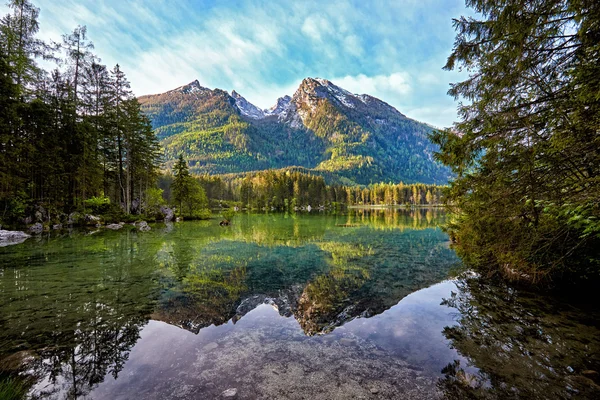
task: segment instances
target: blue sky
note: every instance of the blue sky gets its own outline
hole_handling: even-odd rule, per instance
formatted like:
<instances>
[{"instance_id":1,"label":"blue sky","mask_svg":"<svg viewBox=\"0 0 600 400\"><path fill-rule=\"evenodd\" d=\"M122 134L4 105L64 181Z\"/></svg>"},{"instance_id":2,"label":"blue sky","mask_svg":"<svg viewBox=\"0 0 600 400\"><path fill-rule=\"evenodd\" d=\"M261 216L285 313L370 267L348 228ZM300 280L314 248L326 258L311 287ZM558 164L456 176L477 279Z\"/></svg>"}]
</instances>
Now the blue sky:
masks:
<instances>
[{"instance_id":1,"label":"blue sky","mask_svg":"<svg viewBox=\"0 0 600 400\"><path fill-rule=\"evenodd\" d=\"M228 90L234 89L256 105L266 108L274 104L277 98L286 94L292 95L302 79L308 76L325 78L354 93L367 93L386 101L410 117L440 127L450 126L456 118L456 102L446 94L450 83L465 77L457 72L442 71L455 37L451 19L467 13L463 0L415 0L265 1L257 0L207 1L111 0L82 1L66 0L31 0L40 10L40 38L57 40L79 24L87 26L89 36L103 62L111 67L118 62L126 73L136 95L162 92L198 79L203 86ZM4 15L8 8L1 6L0 10Z\"/></svg>"}]
</instances>

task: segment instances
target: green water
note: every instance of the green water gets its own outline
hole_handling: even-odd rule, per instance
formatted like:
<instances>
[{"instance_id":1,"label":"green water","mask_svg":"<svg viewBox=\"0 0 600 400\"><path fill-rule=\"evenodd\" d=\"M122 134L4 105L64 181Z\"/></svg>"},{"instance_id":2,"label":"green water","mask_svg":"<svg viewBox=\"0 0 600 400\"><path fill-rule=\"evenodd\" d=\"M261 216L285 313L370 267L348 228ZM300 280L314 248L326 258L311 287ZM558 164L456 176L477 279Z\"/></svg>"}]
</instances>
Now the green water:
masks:
<instances>
[{"instance_id":1,"label":"green water","mask_svg":"<svg viewBox=\"0 0 600 400\"><path fill-rule=\"evenodd\" d=\"M152 225L151 232L137 232L134 228L50 234L0 249L0 377L28 385L30 398L76 398L107 399L152 398L218 398L226 389L237 389L237 398L370 398L511 397L567 398L596 395L599 360L598 315L561 303L549 303L512 288L487 285L474 278L446 280L458 261L439 226L446 216L435 210L356 210L344 215L303 214L237 215L231 227L219 227L218 220Z\"/></svg>"}]
</instances>

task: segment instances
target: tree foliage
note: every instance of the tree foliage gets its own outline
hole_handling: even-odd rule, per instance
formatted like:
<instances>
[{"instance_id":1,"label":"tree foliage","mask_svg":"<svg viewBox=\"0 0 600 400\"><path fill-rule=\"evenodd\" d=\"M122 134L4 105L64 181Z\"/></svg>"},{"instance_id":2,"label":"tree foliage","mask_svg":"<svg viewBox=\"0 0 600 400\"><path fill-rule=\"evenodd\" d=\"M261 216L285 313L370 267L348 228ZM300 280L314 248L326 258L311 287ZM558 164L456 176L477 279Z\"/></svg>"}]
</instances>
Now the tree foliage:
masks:
<instances>
[{"instance_id":1,"label":"tree foliage","mask_svg":"<svg viewBox=\"0 0 600 400\"><path fill-rule=\"evenodd\" d=\"M347 185L336 182L330 182L327 177L313 174L308 170L291 168L289 169L273 170L221 175L202 175L196 178L204 189L213 206L217 207L225 202L234 202L247 209L277 211L297 211L307 209L310 204L311 209L323 208L333 209L350 205L381 206L401 205L406 206L439 206L444 186L420 184L405 184L379 183L366 186L360 186L355 184ZM167 198L171 198L178 185L168 176L162 176L158 184L168 193ZM175 173L177 176L180 167L175 167ZM176 165L181 165L181 158Z\"/></svg>"},{"instance_id":2,"label":"tree foliage","mask_svg":"<svg viewBox=\"0 0 600 400\"><path fill-rule=\"evenodd\" d=\"M508 277L530 281L556 280L559 276L580 279L598 276L600 240L600 176L600 2L588 0L514 0L499 2L484 0L470 0L466 3L477 12L478 17L462 17L454 21L457 34L455 45L446 65L446 69L465 68L470 74L467 80L452 85L449 94L465 101L458 107L461 120L453 129L435 133L432 139L442 147L437 157L452 168L456 176L448 193L448 203L457 215L449 228L457 249L467 262L494 273L499 271Z\"/></svg>"},{"instance_id":3,"label":"tree foliage","mask_svg":"<svg viewBox=\"0 0 600 400\"><path fill-rule=\"evenodd\" d=\"M208 218L210 215L210 211L208 208L208 200L205 191L198 181L189 174L187 163L181 154L178 160L174 167L174 178L170 187L173 198L178 207L178 212L180 217L193 218Z\"/></svg>"},{"instance_id":4,"label":"tree foliage","mask_svg":"<svg viewBox=\"0 0 600 400\"><path fill-rule=\"evenodd\" d=\"M305 118L301 124L282 122L276 115L257 120L243 116L235 106L235 100L225 91L200 87L198 82L194 82L162 94L139 97L142 107L150 118L164 149L167 167L171 168L182 152L188 160L191 172L197 174L227 174L279 168L302 167L311 169L313 173L328 172L361 185L384 181L405 182L447 183L450 170L431 158L437 148L428 141L427 134L433 130L430 126L410 119L382 101L369 97L365 102L359 101L354 108L346 107L333 96L320 98L314 107L305 103L299 111ZM298 91L316 93L315 80L306 79Z\"/></svg>"},{"instance_id":5,"label":"tree foliage","mask_svg":"<svg viewBox=\"0 0 600 400\"><path fill-rule=\"evenodd\" d=\"M36 38L39 10L26 0L14 0L8 4L12 12L0 20L0 219L6 222L17 221L39 204L53 210L55 216L78 208L86 209L86 198L108 198L111 204L120 206L125 213L139 213L143 211L147 189L154 186L159 158L159 148L148 118L141 112L139 104L130 91L126 76L118 65L109 72L92 52L94 44L88 39L85 26L77 26L72 33L63 36L62 43L51 46ZM37 66L38 58L56 61L56 68L49 72Z\"/></svg>"}]
</instances>

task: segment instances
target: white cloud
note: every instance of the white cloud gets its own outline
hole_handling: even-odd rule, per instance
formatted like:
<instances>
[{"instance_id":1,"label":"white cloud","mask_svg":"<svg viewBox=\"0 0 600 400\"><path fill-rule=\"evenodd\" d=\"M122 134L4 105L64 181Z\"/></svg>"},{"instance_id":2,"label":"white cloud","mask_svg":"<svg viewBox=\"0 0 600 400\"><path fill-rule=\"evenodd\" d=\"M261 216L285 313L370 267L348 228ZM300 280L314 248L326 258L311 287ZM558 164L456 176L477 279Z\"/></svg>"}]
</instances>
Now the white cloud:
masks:
<instances>
[{"instance_id":1,"label":"white cloud","mask_svg":"<svg viewBox=\"0 0 600 400\"><path fill-rule=\"evenodd\" d=\"M167 0L132 0L125 2L110 0L99 2L72 0L32 0L40 9L40 37L60 40L60 34L68 32L80 24L87 25L89 38L96 44L96 52L110 68L118 62L126 73L136 94L160 93L198 79L203 86L235 90L260 107L269 108L277 98L286 94L292 95L302 79L308 76L326 78L353 92L370 94L391 104L409 116L432 124L449 125L456 115L452 100L446 96L449 81L457 81L457 74L441 71L453 43L451 18L462 14L462 0L446 0L442 8L435 0L408 0L400 2L363 2L359 4L352 0L285 2L273 2L269 0L240 0L234 8L227 2L200 2L182 3L175 7ZM440 8L434 14L429 11L434 7ZM1 15L8 10L0 5ZM439 115L446 115L445 123ZM437 107L439 111L427 111Z\"/></svg>"},{"instance_id":2,"label":"white cloud","mask_svg":"<svg viewBox=\"0 0 600 400\"><path fill-rule=\"evenodd\" d=\"M448 106L444 104L434 105L426 107L414 108L405 110L404 113L411 118L420 121L426 122L431 125L438 128L446 128L451 126L453 121L456 119L457 110L457 106Z\"/></svg>"},{"instance_id":3,"label":"white cloud","mask_svg":"<svg viewBox=\"0 0 600 400\"><path fill-rule=\"evenodd\" d=\"M333 31L331 22L321 16L317 15L310 15L305 19L303 24L301 30L304 34L315 41L320 42L324 39L324 36L332 35Z\"/></svg>"},{"instance_id":4,"label":"white cloud","mask_svg":"<svg viewBox=\"0 0 600 400\"><path fill-rule=\"evenodd\" d=\"M376 97L390 95L394 97L399 96L407 96L411 91L410 78L408 74L404 72L396 72L389 75L381 75L369 76L362 74L355 76L347 76L340 78L332 78L331 80L338 85L352 92L362 94L369 94Z\"/></svg>"},{"instance_id":5,"label":"white cloud","mask_svg":"<svg viewBox=\"0 0 600 400\"><path fill-rule=\"evenodd\" d=\"M364 54L364 50L362 46L360 38L356 35L349 35L344 38L344 50L348 53L357 57L362 57Z\"/></svg>"}]
</instances>

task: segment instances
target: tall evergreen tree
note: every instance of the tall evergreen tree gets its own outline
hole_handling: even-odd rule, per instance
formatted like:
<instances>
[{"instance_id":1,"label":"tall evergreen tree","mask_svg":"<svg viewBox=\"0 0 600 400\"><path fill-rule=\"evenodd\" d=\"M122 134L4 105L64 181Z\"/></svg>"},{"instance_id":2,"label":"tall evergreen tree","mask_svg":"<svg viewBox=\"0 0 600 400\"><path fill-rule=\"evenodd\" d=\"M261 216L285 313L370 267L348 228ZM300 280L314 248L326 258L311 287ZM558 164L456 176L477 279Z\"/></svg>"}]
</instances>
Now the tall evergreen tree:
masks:
<instances>
[{"instance_id":1,"label":"tall evergreen tree","mask_svg":"<svg viewBox=\"0 0 600 400\"><path fill-rule=\"evenodd\" d=\"M446 69L465 68L472 73L467 80L454 84L449 92L453 97L467 100L458 107L461 119L454 129L436 133L433 138L441 147L438 158L451 167L457 176L446 198L458 217L449 229L459 252L468 263L515 278L536 281L566 276L588 278L599 274L600 222L600 111L598 96L600 89L600 3L592 0L512 0L501 2L486 0L471 0L467 2L482 18L463 17L454 21L457 32L455 45L446 65Z\"/></svg>"},{"instance_id":2,"label":"tall evergreen tree","mask_svg":"<svg viewBox=\"0 0 600 400\"><path fill-rule=\"evenodd\" d=\"M174 199L178 206L178 212L180 216L196 218L207 218L210 214L208 207L208 200L204 190L198 181L190 175L187 163L181 154L178 160L174 167L174 178L170 188Z\"/></svg>"},{"instance_id":3,"label":"tall evergreen tree","mask_svg":"<svg viewBox=\"0 0 600 400\"><path fill-rule=\"evenodd\" d=\"M96 196L109 196L112 203L123 205L124 212L141 211L147 190L154 186L155 175L159 158L157 142L149 121L143 114L137 101L133 98L125 75L118 65L109 73L92 52L93 46L87 37L86 28L79 26L70 34L63 37L64 62L59 60L49 51L50 47L35 37L38 29L37 19L39 10L26 0L14 0L9 3L11 13L0 20L0 215L2 221L13 222L31 213L38 204L53 209L55 217L61 211L68 212L86 205L86 200ZM57 67L49 74L36 65L38 56L57 61Z\"/></svg>"},{"instance_id":4,"label":"tall evergreen tree","mask_svg":"<svg viewBox=\"0 0 600 400\"><path fill-rule=\"evenodd\" d=\"M39 15L39 9L34 6L27 0L11 0L8 4L13 13L3 17L0 26L0 48L6 57L11 70L11 74L14 82L17 86L18 96L24 95L27 84L33 82L38 76L40 71L35 61L37 57L47 56L47 50L48 46L42 41L35 37L39 29L39 25L37 20Z\"/></svg>"}]
</instances>

